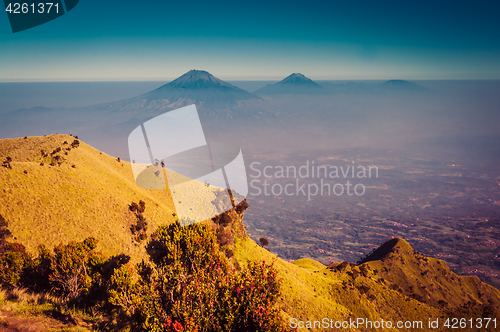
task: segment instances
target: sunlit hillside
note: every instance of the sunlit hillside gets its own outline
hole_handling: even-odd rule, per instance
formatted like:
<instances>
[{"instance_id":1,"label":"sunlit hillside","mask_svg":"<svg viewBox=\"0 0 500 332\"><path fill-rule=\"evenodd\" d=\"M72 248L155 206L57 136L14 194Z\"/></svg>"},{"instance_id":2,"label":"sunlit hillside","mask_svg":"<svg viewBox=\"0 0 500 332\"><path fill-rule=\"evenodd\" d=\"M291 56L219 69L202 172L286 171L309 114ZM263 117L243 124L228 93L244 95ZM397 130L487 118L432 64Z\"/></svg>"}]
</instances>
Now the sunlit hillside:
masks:
<instances>
[{"instance_id":1,"label":"sunlit hillside","mask_svg":"<svg viewBox=\"0 0 500 332\"><path fill-rule=\"evenodd\" d=\"M0 140L0 163L11 157L10 167L0 167L0 213L9 223L9 228L17 241L23 243L29 251L34 251L39 244L54 245L71 240L82 240L90 235L99 239L101 251L107 255L126 253L137 259L144 255L144 248L131 237L130 227L136 218L129 208L130 203L142 200L146 203L145 217L149 225L149 231L153 231L159 224L173 222L174 207L169 190L149 190L138 187L134 180L130 164L100 152L82 142L72 147L75 138L68 135L53 135L45 137L35 137ZM51 153L61 147L61 152Z\"/></svg>"}]
</instances>

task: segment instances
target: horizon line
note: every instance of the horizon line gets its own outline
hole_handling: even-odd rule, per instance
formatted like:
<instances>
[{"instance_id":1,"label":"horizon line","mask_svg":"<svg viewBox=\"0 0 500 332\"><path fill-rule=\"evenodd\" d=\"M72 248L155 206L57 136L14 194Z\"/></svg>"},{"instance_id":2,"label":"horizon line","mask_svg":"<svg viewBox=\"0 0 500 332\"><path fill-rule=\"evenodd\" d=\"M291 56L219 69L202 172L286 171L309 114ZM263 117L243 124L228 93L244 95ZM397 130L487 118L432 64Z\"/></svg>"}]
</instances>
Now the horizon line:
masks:
<instances>
[{"instance_id":1,"label":"horizon line","mask_svg":"<svg viewBox=\"0 0 500 332\"><path fill-rule=\"evenodd\" d=\"M60 78L54 79L0 79L0 83L83 83L116 82L170 82L179 77L174 77L172 78L138 78L120 79L116 78L98 79L64 79ZM328 78L320 78L316 79L306 76L311 79L318 82L323 81L384 81L396 80L411 81L498 81L500 78L414 78L416 79L408 78ZM274 78L274 77L250 78L224 78L216 77L222 80L230 82L242 81L249 82L255 81L266 82L274 82L282 80L287 77Z\"/></svg>"}]
</instances>

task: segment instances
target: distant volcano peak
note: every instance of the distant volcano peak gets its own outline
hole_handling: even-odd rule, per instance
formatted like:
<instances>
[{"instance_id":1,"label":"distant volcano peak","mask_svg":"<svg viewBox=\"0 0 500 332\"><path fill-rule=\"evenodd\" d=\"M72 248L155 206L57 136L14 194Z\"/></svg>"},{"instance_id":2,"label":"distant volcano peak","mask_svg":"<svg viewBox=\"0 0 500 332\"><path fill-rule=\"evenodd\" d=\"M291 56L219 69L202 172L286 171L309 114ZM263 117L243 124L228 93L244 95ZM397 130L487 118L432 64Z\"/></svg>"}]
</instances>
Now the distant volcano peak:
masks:
<instances>
[{"instance_id":1,"label":"distant volcano peak","mask_svg":"<svg viewBox=\"0 0 500 332\"><path fill-rule=\"evenodd\" d=\"M255 92L257 94L267 95L278 94L316 94L320 93L322 86L318 84L304 75L300 73L293 73L281 81L277 83L268 85L260 89Z\"/></svg>"},{"instance_id":2,"label":"distant volcano peak","mask_svg":"<svg viewBox=\"0 0 500 332\"><path fill-rule=\"evenodd\" d=\"M291 78L292 78L296 77L305 79L310 80L309 78L308 78L304 75L300 73L293 73L286 78L284 80Z\"/></svg>"},{"instance_id":3,"label":"distant volcano peak","mask_svg":"<svg viewBox=\"0 0 500 332\"><path fill-rule=\"evenodd\" d=\"M158 90L165 88L197 89L214 88L221 88L219 87L241 90L236 87L215 77L207 71L201 70L197 70L193 69L184 74L171 82L159 88Z\"/></svg>"},{"instance_id":4,"label":"distant volcano peak","mask_svg":"<svg viewBox=\"0 0 500 332\"><path fill-rule=\"evenodd\" d=\"M277 84L293 84L310 85L319 86L318 84L313 81L302 74L300 73L293 73L284 79L280 82Z\"/></svg>"},{"instance_id":5,"label":"distant volcano peak","mask_svg":"<svg viewBox=\"0 0 500 332\"><path fill-rule=\"evenodd\" d=\"M260 97L219 79L208 72L204 70L196 70L194 69L189 71L172 81L142 96L150 100L166 100L168 104L177 107L194 103L200 104L204 104L208 103L213 104L233 104L240 100L260 99Z\"/></svg>"}]
</instances>

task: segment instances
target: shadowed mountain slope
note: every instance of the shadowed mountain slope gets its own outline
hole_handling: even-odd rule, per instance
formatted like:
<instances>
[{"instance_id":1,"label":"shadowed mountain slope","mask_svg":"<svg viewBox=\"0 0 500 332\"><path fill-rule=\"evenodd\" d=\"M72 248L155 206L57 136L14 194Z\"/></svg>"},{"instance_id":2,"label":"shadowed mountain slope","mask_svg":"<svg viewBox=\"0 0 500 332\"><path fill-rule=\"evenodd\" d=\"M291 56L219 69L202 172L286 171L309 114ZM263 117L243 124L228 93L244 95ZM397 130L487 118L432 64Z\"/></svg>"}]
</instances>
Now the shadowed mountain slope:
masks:
<instances>
[{"instance_id":1,"label":"shadowed mountain slope","mask_svg":"<svg viewBox=\"0 0 500 332\"><path fill-rule=\"evenodd\" d=\"M394 238L384 243L361 261L360 263L363 263L378 260L383 260L391 254L403 254L407 255L408 254L413 253L413 249L410 244L406 241L402 239L398 238Z\"/></svg>"}]
</instances>

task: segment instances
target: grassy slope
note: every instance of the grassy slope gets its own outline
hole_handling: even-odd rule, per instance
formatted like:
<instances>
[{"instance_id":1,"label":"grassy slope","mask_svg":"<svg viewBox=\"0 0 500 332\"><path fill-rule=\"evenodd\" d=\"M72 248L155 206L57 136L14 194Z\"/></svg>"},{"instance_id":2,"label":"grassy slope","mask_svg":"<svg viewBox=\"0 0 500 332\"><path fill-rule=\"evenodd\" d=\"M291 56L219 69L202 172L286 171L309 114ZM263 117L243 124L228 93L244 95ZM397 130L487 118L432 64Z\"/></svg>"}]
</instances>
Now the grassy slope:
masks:
<instances>
[{"instance_id":1,"label":"grassy slope","mask_svg":"<svg viewBox=\"0 0 500 332\"><path fill-rule=\"evenodd\" d=\"M273 254L262 248L250 239L238 240L236 255L239 261L245 261L251 259L274 261L282 279L282 296L280 300L280 305L287 320L293 317L303 321L312 320L320 320L326 317L340 321L359 318L367 318L373 321L382 319L394 321L411 319L415 320L419 319L427 321L427 317L438 317L442 314L440 310L419 302L391 289L377 276L371 271L367 271L366 276L360 275L353 279L350 275L351 267L341 272L331 269L315 261L308 259L303 259L290 263L277 258Z\"/></svg>"},{"instance_id":2,"label":"grassy slope","mask_svg":"<svg viewBox=\"0 0 500 332\"><path fill-rule=\"evenodd\" d=\"M150 190L139 188L135 183L129 163L117 160L83 143L77 148L68 151L68 155L58 154L67 160L60 166L49 166L50 160L42 157L40 150L51 152L58 147L67 148L75 138L67 135L54 135L45 137L34 137L4 140L0 140L0 163L8 156L12 158L12 169L0 167L0 214L10 222L9 228L17 241L26 245L29 250L34 251L38 245L43 243L51 246L71 240L82 240L89 236L95 236L100 242L100 247L105 255L118 254L122 252L129 253L136 260L144 256L144 249L133 240L129 228L136 218L128 209L128 204L142 200L146 202L146 218L149 223L149 232L162 223L173 221L174 206L168 190ZM62 144L65 140L70 144ZM39 165L43 160L44 166Z\"/></svg>"},{"instance_id":3,"label":"grassy slope","mask_svg":"<svg viewBox=\"0 0 500 332\"><path fill-rule=\"evenodd\" d=\"M458 276L450 270L444 261L424 256L415 252L407 242L401 239L395 239L396 245L384 255L360 265L344 263L334 263L327 267L311 259L301 259L291 263L281 260L249 239L240 239L237 243L235 255L239 261L256 260L274 261L275 267L279 270L282 281L282 295L280 305L287 320L294 317L304 321L320 320L325 317L335 320L344 320L362 318L376 320L392 321L395 325L397 321L422 321L425 326L429 318L436 319L455 317L475 318L480 317L498 317L500 310L500 291L491 286L481 282L477 277L468 277ZM447 330L442 325L440 330ZM490 332L495 330L490 326Z\"/></svg>"}]
</instances>

